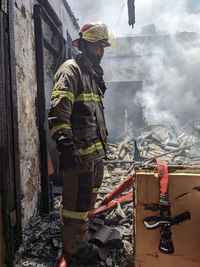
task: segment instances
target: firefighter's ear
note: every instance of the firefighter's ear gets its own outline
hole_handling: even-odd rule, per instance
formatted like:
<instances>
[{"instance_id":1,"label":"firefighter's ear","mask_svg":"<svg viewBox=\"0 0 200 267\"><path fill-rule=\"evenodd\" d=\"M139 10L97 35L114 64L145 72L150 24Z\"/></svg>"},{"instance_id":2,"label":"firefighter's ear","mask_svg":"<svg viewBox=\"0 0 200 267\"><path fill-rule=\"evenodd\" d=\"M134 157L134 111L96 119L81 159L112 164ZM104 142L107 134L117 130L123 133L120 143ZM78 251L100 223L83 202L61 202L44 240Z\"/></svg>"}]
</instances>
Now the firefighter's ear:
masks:
<instances>
[{"instance_id":1,"label":"firefighter's ear","mask_svg":"<svg viewBox=\"0 0 200 267\"><path fill-rule=\"evenodd\" d=\"M79 41L78 45L78 49L82 52L87 52L88 50L88 46L89 42L85 41L84 39L80 38Z\"/></svg>"},{"instance_id":2,"label":"firefighter's ear","mask_svg":"<svg viewBox=\"0 0 200 267\"><path fill-rule=\"evenodd\" d=\"M85 49L85 45L83 39L80 38L78 44L78 49L83 52Z\"/></svg>"}]
</instances>

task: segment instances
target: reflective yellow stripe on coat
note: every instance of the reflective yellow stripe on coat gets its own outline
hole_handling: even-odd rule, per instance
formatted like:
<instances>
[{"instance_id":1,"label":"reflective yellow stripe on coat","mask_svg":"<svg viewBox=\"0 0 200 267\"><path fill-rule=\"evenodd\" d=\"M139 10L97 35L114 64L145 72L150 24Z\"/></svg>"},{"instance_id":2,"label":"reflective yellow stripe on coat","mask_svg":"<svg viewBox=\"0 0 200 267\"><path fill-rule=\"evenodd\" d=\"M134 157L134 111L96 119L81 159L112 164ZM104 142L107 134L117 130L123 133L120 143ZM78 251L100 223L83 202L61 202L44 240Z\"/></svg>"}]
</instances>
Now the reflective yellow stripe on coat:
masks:
<instances>
[{"instance_id":1,"label":"reflective yellow stripe on coat","mask_svg":"<svg viewBox=\"0 0 200 267\"><path fill-rule=\"evenodd\" d=\"M86 155L94 153L96 151L103 150L103 147L100 141L96 142L96 143L92 145L87 148L81 149L79 149L79 154L82 155Z\"/></svg>"},{"instance_id":2,"label":"reflective yellow stripe on coat","mask_svg":"<svg viewBox=\"0 0 200 267\"><path fill-rule=\"evenodd\" d=\"M62 208L61 211L62 216L66 218L75 219L87 221L88 219L88 212L78 212L66 210Z\"/></svg>"},{"instance_id":3,"label":"reflective yellow stripe on coat","mask_svg":"<svg viewBox=\"0 0 200 267\"><path fill-rule=\"evenodd\" d=\"M93 188L92 193L97 194L98 194L100 188Z\"/></svg>"},{"instance_id":4,"label":"reflective yellow stripe on coat","mask_svg":"<svg viewBox=\"0 0 200 267\"><path fill-rule=\"evenodd\" d=\"M54 127L50 130L51 136L53 136L55 132L59 131L57 130L63 129L70 130L71 128L72 127L68 124L62 124L58 125Z\"/></svg>"},{"instance_id":5,"label":"reflective yellow stripe on coat","mask_svg":"<svg viewBox=\"0 0 200 267\"><path fill-rule=\"evenodd\" d=\"M59 99L66 98L72 102L73 104L75 100L74 95L73 93L66 91L57 90L53 90L52 94L52 98L55 98Z\"/></svg>"},{"instance_id":6,"label":"reflective yellow stripe on coat","mask_svg":"<svg viewBox=\"0 0 200 267\"><path fill-rule=\"evenodd\" d=\"M81 94L76 98L75 102L82 102L89 101L93 101L97 102L102 100L101 99L99 95L98 94L90 93L83 93L85 94Z\"/></svg>"}]
</instances>

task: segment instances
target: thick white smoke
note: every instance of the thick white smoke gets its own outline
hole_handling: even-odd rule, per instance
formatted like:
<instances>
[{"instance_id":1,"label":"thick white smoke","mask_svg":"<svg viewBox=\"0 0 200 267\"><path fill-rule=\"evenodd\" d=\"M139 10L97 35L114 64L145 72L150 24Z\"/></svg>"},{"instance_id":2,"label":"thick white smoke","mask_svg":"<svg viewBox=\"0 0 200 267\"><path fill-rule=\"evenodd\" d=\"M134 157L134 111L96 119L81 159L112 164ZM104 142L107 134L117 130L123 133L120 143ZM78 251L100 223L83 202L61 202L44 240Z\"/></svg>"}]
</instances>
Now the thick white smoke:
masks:
<instances>
[{"instance_id":1,"label":"thick white smoke","mask_svg":"<svg viewBox=\"0 0 200 267\"><path fill-rule=\"evenodd\" d=\"M165 31L171 33L175 33L178 31L195 31L200 32L200 26L199 13L195 13L194 10L199 11L200 7L200 2L195 0L177 0L175 1L171 0L165 1L167 0L147 0L149 1L142 0L136 1L136 19L137 23L136 27L139 26L139 27L154 23L157 29L161 31Z\"/></svg>"},{"instance_id":2,"label":"thick white smoke","mask_svg":"<svg viewBox=\"0 0 200 267\"><path fill-rule=\"evenodd\" d=\"M75 15L79 20L80 25L93 21L102 21L108 24L114 31L120 37L130 34L134 35L140 32L142 27L153 23L158 30L166 31L170 33L174 33L178 31L195 31L200 32L200 22L199 18L200 4L200 0L135 0L136 16L136 22L134 30L128 24L127 0L83 0L79 1L69 0L68 1Z\"/></svg>"},{"instance_id":3,"label":"thick white smoke","mask_svg":"<svg viewBox=\"0 0 200 267\"><path fill-rule=\"evenodd\" d=\"M199 91L200 85L199 69L200 65L200 60L198 56L200 52L200 46L195 47L196 41L187 42L178 40L174 37L171 37L168 43L170 47L149 47L148 45L141 47L135 47L135 51L143 55L144 60L144 64L148 70L148 75L147 79L143 81L144 83L142 91L138 92L135 101L138 104L142 106L144 118L147 124L166 123L170 124L179 128L180 124L185 121L189 121L191 122L200 118L200 95ZM146 50L147 55L144 54Z\"/></svg>"},{"instance_id":4,"label":"thick white smoke","mask_svg":"<svg viewBox=\"0 0 200 267\"><path fill-rule=\"evenodd\" d=\"M87 0L78 1L69 0L75 14L79 18L80 25L90 21L100 20L108 24L119 37L141 35L143 26L154 24L158 35L164 36L168 35L169 37L167 44L153 46L148 44L134 46L132 50L143 58L143 66L147 71L145 80L143 80L143 89L138 93L134 102L142 107L143 112L143 116L147 124L162 123L169 123L178 128L185 120L190 122L200 119L200 77L199 73L200 65L200 40L198 36L200 35L200 1L194 0L135 0L136 14L136 22L134 30L128 24L127 1L115 0L93 0L89 1ZM145 32L147 35L152 33Z\"/></svg>"}]
</instances>

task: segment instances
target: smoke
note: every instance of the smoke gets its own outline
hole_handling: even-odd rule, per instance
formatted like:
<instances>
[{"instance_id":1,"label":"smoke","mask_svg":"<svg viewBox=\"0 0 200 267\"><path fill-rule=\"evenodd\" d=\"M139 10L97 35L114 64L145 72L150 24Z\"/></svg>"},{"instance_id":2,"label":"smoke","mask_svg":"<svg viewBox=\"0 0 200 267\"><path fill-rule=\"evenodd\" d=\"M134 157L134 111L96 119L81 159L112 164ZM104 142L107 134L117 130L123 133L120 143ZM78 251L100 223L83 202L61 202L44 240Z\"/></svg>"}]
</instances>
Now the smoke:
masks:
<instances>
[{"instance_id":1,"label":"smoke","mask_svg":"<svg viewBox=\"0 0 200 267\"><path fill-rule=\"evenodd\" d=\"M195 0L179 0L175 1L171 0L167 1L159 0L152 0L144 1L146 0L135 1L137 7L136 11L137 17L137 25L138 25L137 29L149 24L154 23L156 27L159 31L165 31L172 34L178 31L195 31L199 32L200 28L199 14L194 11L199 10L200 4L197 4Z\"/></svg>"},{"instance_id":2,"label":"smoke","mask_svg":"<svg viewBox=\"0 0 200 267\"><path fill-rule=\"evenodd\" d=\"M115 0L108 1L104 0L99 1L97 0L90 1L82 0L81 4L76 1L69 0L75 14L78 18L81 25L90 21L102 21L108 24L112 28L116 35L121 37L146 35L165 36L169 36L165 43L153 45L148 43L143 44L139 43L130 48L133 53L139 55L143 62L140 66L147 71L143 84L143 89L137 93L134 102L142 108L144 120L148 124L167 123L172 125L178 129L184 121L191 121L199 120L200 116L200 95L199 91L200 85L200 77L199 73L200 65L200 41L199 37L200 31L200 21L199 17L200 7L200 1L194 0L135 0L136 14L136 23L134 29L128 26L128 22L127 1ZM151 23L155 27L143 28Z\"/></svg>"},{"instance_id":3,"label":"smoke","mask_svg":"<svg viewBox=\"0 0 200 267\"><path fill-rule=\"evenodd\" d=\"M200 81L199 73L200 61L199 56L200 50L200 46L195 46L196 41L187 42L178 40L174 37L171 37L168 43L169 47L164 47L158 46L150 47L146 45L141 46L135 45L134 50L142 55L144 61L143 63L148 72L148 76L146 80L144 80L143 89L137 93L135 100L135 104L142 106L143 112L143 116L147 124L167 123L179 128L181 123L185 121L192 121L200 119L200 93L199 95Z\"/></svg>"},{"instance_id":4,"label":"smoke","mask_svg":"<svg viewBox=\"0 0 200 267\"><path fill-rule=\"evenodd\" d=\"M144 61L144 65L148 70L148 77L144 81L143 90L137 93L135 101L138 105L142 106L143 112L143 116L147 124L166 123L170 124L178 130L180 126L184 121L191 121L199 120L200 116L200 96L199 92L200 84L199 70L200 64L200 43L198 34L200 33L200 24L199 15L196 11L197 6L196 1L187 1L179 0L175 2L170 0L163 4L164 1L148 1L144 8L144 1L138 1L138 10L142 11L141 16L139 11L138 16L139 24L147 23L149 21L153 22L159 34L169 34L169 40L165 46L153 46L145 45L142 47L136 45L133 49L143 57Z\"/></svg>"},{"instance_id":5,"label":"smoke","mask_svg":"<svg viewBox=\"0 0 200 267\"><path fill-rule=\"evenodd\" d=\"M145 25L154 24L159 31L165 31L172 34L178 31L200 31L200 22L199 18L200 6L200 1L196 0L147 0L135 0L136 16L136 22L134 30L128 25L128 21L127 0L90 0L92 1L84 0L80 1L68 0L69 3L76 17L78 18L80 25L93 21L102 21L108 24L119 37L138 34Z\"/></svg>"}]
</instances>

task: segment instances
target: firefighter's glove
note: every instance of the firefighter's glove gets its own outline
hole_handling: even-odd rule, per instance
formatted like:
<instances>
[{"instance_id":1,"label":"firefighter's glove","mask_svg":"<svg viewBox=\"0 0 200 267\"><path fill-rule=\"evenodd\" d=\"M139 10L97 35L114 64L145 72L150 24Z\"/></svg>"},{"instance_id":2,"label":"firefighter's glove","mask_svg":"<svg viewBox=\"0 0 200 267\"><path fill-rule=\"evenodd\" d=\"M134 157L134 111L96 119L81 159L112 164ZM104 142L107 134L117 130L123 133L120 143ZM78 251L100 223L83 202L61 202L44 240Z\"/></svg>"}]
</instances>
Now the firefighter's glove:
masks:
<instances>
[{"instance_id":1,"label":"firefighter's glove","mask_svg":"<svg viewBox=\"0 0 200 267\"><path fill-rule=\"evenodd\" d=\"M75 150L75 148L73 144L66 144L63 139L62 142L57 142L57 147L59 154L60 163L62 167L66 167L75 166L81 165L80 159Z\"/></svg>"}]
</instances>

